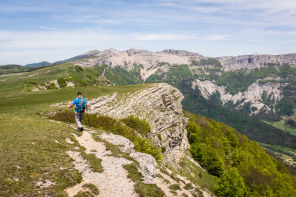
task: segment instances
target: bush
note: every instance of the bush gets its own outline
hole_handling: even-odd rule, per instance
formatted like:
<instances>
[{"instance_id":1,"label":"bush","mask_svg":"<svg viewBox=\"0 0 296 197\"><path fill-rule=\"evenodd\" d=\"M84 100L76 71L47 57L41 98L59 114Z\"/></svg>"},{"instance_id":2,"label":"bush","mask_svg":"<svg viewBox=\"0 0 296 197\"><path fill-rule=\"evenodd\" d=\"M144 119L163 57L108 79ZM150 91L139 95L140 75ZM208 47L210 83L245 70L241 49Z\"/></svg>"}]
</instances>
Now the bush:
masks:
<instances>
[{"instance_id":1,"label":"bush","mask_svg":"<svg viewBox=\"0 0 296 197\"><path fill-rule=\"evenodd\" d=\"M296 121L292 119L288 119L285 123L287 124L285 125L288 125L292 127L296 128Z\"/></svg>"},{"instance_id":2,"label":"bush","mask_svg":"<svg viewBox=\"0 0 296 197\"><path fill-rule=\"evenodd\" d=\"M169 189L174 190L181 190L180 185L178 184L173 184L169 186Z\"/></svg>"},{"instance_id":3,"label":"bush","mask_svg":"<svg viewBox=\"0 0 296 197\"><path fill-rule=\"evenodd\" d=\"M285 97L281 99L276 106L276 110L278 114L282 115L286 115L291 116L293 114L293 110L295 105L292 99L288 97Z\"/></svg>"},{"instance_id":4,"label":"bush","mask_svg":"<svg viewBox=\"0 0 296 197\"><path fill-rule=\"evenodd\" d=\"M157 161L161 161L162 157L161 151L159 150L157 146L145 138L139 137L137 137L133 142L135 146L135 150L139 151L140 152L152 155Z\"/></svg>"},{"instance_id":5,"label":"bush","mask_svg":"<svg viewBox=\"0 0 296 197\"><path fill-rule=\"evenodd\" d=\"M141 134L144 136L147 136L150 132L151 128L149 122L148 122L145 120L141 120L137 117L133 116L130 116L126 118L121 120L123 122L128 126L136 130Z\"/></svg>"},{"instance_id":6,"label":"bush","mask_svg":"<svg viewBox=\"0 0 296 197\"><path fill-rule=\"evenodd\" d=\"M83 71L83 68L79 66L75 66L75 70L78 72Z\"/></svg>"},{"instance_id":7,"label":"bush","mask_svg":"<svg viewBox=\"0 0 296 197\"><path fill-rule=\"evenodd\" d=\"M38 85L40 84L36 81L26 81L25 84L28 85Z\"/></svg>"},{"instance_id":8,"label":"bush","mask_svg":"<svg viewBox=\"0 0 296 197\"><path fill-rule=\"evenodd\" d=\"M66 80L64 78L61 78L57 79L57 81L60 87L63 88L67 86Z\"/></svg>"},{"instance_id":9,"label":"bush","mask_svg":"<svg viewBox=\"0 0 296 197\"><path fill-rule=\"evenodd\" d=\"M50 119L57 120L57 121L61 121L69 123L75 123L75 113L72 111L64 111L62 112L58 112L50 116Z\"/></svg>"},{"instance_id":10,"label":"bush","mask_svg":"<svg viewBox=\"0 0 296 197\"><path fill-rule=\"evenodd\" d=\"M45 87L48 89L57 89L56 85L54 84L56 83L51 83Z\"/></svg>"}]
</instances>

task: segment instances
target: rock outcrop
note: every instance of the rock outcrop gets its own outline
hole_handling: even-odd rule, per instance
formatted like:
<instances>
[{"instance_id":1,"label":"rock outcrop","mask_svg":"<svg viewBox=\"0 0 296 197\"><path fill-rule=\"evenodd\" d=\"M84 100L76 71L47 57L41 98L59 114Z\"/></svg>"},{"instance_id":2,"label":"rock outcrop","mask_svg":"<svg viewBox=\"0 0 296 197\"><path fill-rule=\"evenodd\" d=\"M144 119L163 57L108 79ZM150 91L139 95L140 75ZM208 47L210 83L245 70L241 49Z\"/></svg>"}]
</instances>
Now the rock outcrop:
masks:
<instances>
[{"instance_id":1,"label":"rock outcrop","mask_svg":"<svg viewBox=\"0 0 296 197\"><path fill-rule=\"evenodd\" d=\"M221 57L217 58L221 63L224 68L224 71L234 70L241 69L253 69L263 67L265 63L273 63L278 64L288 63L294 65L296 65L296 53L292 54L278 55L248 55L232 57Z\"/></svg>"},{"instance_id":2,"label":"rock outcrop","mask_svg":"<svg viewBox=\"0 0 296 197\"><path fill-rule=\"evenodd\" d=\"M118 119L122 119L132 115L136 116L149 122L152 128L148 138L160 148L165 149L164 158L164 162L170 161L171 162L176 162L184 155L184 151L188 148L187 134L186 132L187 118L185 118L182 112L182 107L181 103L183 96L180 91L167 84L161 83L162 84L149 85L149 87L130 94L115 94L111 96L100 97L96 99L90 100L90 113L93 113L105 115Z\"/></svg>"},{"instance_id":3,"label":"rock outcrop","mask_svg":"<svg viewBox=\"0 0 296 197\"><path fill-rule=\"evenodd\" d=\"M152 52L145 50L140 50L132 49L125 51L118 51L114 49L109 49L99 53L98 53L96 58L89 59L88 61L79 61L74 64L83 67L92 67L96 65L105 65L109 66L114 67L118 66L124 68L129 71L133 69L135 66L139 66L141 77L144 81L153 74L160 68L159 63L167 63L171 65L178 64L178 65L185 64L191 64L192 59L198 60L206 58L197 53L193 53L181 50L174 50L170 49L159 52Z\"/></svg>"},{"instance_id":4,"label":"rock outcrop","mask_svg":"<svg viewBox=\"0 0 296 197\"><path fill-rule=\"evenodd\" d=\"M257 83L253 83L253 84L249 86L247 90L243 92L239 92L234 95L226 92L226 86L219 86L210 81L201 81L197 79L192 84L192 89L199 88L201 93L205 98L209 99L211 95L219 91L221 100L225 104L231 102L236 105L235 109L239 109L245 105L245 104L250 103L250 108L251 114L249 115L257 114L262 111L269 112L273 110L269 106L264 103L263 99L263 95L266 94L266 97L269 97L269 99L274 101L275 105L282 97L280 88L280 84L275 84L271 83L263 84L261 85Z\"/></svg>"}]
</instances>

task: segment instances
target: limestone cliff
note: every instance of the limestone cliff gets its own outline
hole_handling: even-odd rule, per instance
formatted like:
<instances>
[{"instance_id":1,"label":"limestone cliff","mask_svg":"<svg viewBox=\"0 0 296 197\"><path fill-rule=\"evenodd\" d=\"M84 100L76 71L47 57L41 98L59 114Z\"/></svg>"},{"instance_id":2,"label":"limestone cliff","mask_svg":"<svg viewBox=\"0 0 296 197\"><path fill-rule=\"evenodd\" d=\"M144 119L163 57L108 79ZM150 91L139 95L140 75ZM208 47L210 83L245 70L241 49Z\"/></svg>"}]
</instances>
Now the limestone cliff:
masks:
<instances>
[{"instance_id":1,"label":"limestone cliff","mask_svg":"<svg viewBox=\"0 0 296 197\"><path fill-rule=\"evenodd\" d=\"M98 53L90 59L86 61L80 61L76 62L76 65L87 67L92 67L95 65L103 65L103 64L114 67L117 66L123 67L129 71L136 65L137 66L141 65L141 76L143 80L145 80L159 69L161 69L166 65L164 64L160 65L160 63L167 63L171 65L179 65L184 64L191 65L193 60L198 61L202 59L209 59L210 57L203 56L197 53L194 53L182 50L176 50L170 49L159 52L152 52L145 50L130 49L125 51L120 51L113 49L109 49ZM218 57L211 57L213 58L219 61L225 71L241 69L253 69L263 67L265 63L288 63L296 66L296 53L293 54L275 55L246 55L238 56Z\"/></svg>"},{"instance_id":2,"label":"limestone cliff","mask_svg":"<svg viewBox=\"0 0 296 197\"><path fill-rule=\"evenodd\" d=\"M245 104L250 103L250 107L251 114L249 115L257 114L260 112L267 112L274 111L274 109L264 103L263 98L264 94L272 100L273 100L275 105L282 97L280 88L280 84L275 84L269 83L261 85L257 83L253 83L247 90L243 92L239 92L234 95L226 92L226 86L219 86L215 84L211 81L201 81L197 79L192 84L192 89L199 88L203 96L209 99L214 93L219 92L221 100L225 105L228 102L233 102L231 103L236 104L235 109L241 109Z\"/></svg>"},{"instance_id":3,"label":"limestone cliff","mask_svg":"<svg viewBox=\"0 0 296 197\"><path fill-rule=\"evenodd\" d=\"M187 121L182 112L182 107L181 103L183 96L179 90L167 84L162 83L160 84L150 85L148 88L131 93L121 94L115 94L111 96L106 96L91 100L90 101L90 113L100 114L109 116L113 118L120 119L133 115L146 120L150 123L152 130L148 137L151 140L160 148L165 147L164 158L164 162L177 162L180 158L184 156L184 151L189 148L186 129Z\"/></svg>"},{"instance_id":4,"label":"limestone cliff","mask_svg":"<svg viewBox=\"0 0 296 197\"><path fill-rule=\"evenodd\" d=\"M224 68L225 71L231 70L244 69L253 69L263 67L265 63L280 63L278 64L288 63L294 65L296 64L296 53L292 54L278 55L248 55L232 57L231 56L227 57L221 57L217 58L221 63Z\"/></svg>"}]
</instances>

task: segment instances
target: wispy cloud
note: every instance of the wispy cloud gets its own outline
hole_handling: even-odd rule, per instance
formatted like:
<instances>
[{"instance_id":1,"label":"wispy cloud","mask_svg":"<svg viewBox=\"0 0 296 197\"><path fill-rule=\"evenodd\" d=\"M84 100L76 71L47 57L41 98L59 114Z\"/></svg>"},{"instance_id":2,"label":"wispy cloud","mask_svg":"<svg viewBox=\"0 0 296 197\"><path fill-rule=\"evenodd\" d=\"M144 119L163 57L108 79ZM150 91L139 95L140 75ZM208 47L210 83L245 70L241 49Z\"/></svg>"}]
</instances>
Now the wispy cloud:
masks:
<instances>
[{"instance_id":1,"label":"wispy cloud","mask_svg":"<svg viewBox=\"0 0 296 197\"><path fill-rule=\"evenodd\" d=\"M176 34L136 34L135 37L137 40L172 40L170 41L179 40L183 40L192 39L195 37L192 35Z\"/></svg>"},{"instance_id":2,"label":"wispy cloud","mask_svg":"<svg viewBox=\"0 0 296 197\"><path fill-rule=\"evenodd\" d=\"M205 38L206 40L215 41L220 41L224 40L223 41L227 40L231 40L235 39L234 37L230 35L214 34L209 34L211 35L206 35Z\"/></svg>"}]
</instances>

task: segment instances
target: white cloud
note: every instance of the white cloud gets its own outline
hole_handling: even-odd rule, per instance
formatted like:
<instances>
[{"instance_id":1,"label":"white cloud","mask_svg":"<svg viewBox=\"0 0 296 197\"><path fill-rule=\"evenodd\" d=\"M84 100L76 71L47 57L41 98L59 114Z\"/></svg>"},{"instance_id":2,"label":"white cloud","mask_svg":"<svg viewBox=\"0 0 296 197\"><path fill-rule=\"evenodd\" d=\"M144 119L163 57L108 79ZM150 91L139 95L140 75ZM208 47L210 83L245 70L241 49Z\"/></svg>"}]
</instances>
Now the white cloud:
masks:
<instances>
[{"instance_id":1,"label":"white cloud","mask_svg":"<svg viewBox=\"0 0 296 197\"><path fill-rule=\"evenodd\" d=\"M233 37L229 35L215 34L209 34L211 35L206 35L205 38L206 40L217 41L222 41L235 39Z\"/></svg>"},{"instance_id":2,"label":"white cloud","mask_svg":"<svg viewBox=\"0 0 296 197\"><path fill-rule=\"evenodd\" d=\"M124 39L125 35L107 32L102 30L74 30L72 31L23 31L16 32L6 31L0 31L0 46L7 48L45 48L68 47L79 46L84 45L90 43L103 41L108 40L113 40Z\"/></svg>"},{"instance_id":3,"label":"white cloud","mask_svg":"<svg viewBox=\"0 0 296 197\"><path fill-rule=\"evenodd\" d=\"M178 40L183 40L192 39L195 37L191 35L177 34L136 34L135 37L138 40L173 40L171 41Z\"/></svg>"}]
</instances>

